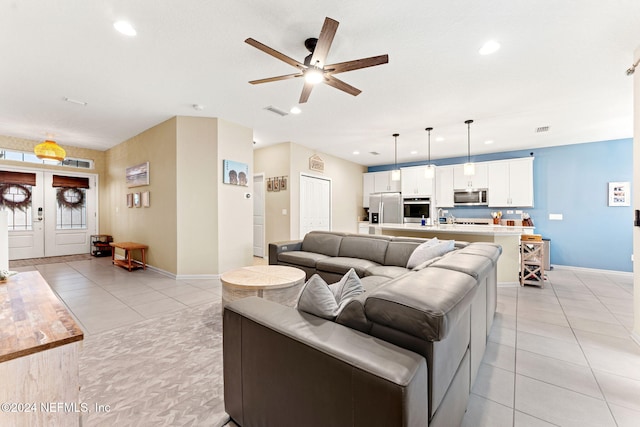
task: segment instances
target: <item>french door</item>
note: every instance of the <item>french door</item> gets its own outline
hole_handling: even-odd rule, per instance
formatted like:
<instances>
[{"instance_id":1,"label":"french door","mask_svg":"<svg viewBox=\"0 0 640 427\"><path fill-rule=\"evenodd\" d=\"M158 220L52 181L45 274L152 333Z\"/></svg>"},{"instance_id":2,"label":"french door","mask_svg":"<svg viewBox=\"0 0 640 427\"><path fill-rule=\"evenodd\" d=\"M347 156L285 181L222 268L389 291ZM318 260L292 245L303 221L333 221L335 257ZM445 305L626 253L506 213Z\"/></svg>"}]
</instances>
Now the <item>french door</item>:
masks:
<instances>
[{"instance_id":1,"label":"french door","mask_svg":"<svg viewBox=\"0 0 640 427\"><path fill-rule=\"evenodd\" d=\"M90 235L96 234L97 179L96 175L36 170L19 170L25 175L35 176L35 181L31 181L27 184L12 184L5 179L2 184L2 197L6 201L3 208L8 211L9 221L9 260L90 253ZM11 172L8 168L1 169Z\"/></svg>"}]
</instances>

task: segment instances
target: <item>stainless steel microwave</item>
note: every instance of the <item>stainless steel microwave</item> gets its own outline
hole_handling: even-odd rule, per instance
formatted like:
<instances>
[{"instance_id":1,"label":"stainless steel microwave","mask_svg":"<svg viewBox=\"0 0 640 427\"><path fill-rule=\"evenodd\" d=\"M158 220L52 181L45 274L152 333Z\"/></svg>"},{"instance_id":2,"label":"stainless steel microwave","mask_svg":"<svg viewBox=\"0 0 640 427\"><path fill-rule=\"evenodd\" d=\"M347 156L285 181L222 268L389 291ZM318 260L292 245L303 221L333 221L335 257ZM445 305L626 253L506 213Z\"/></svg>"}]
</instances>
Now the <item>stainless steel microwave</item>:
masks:
<instances>
[{"instance_id":1,"label":"stainless steel microwave","mask_svg":"<svg viewBox=\"0 0 640 427\"><path fill-rule=\"evenodd\" d=\"M454 206L484 206L488 205L488 189L467 189L465 190L454 190Z\"/></svg>"}]
</instances>

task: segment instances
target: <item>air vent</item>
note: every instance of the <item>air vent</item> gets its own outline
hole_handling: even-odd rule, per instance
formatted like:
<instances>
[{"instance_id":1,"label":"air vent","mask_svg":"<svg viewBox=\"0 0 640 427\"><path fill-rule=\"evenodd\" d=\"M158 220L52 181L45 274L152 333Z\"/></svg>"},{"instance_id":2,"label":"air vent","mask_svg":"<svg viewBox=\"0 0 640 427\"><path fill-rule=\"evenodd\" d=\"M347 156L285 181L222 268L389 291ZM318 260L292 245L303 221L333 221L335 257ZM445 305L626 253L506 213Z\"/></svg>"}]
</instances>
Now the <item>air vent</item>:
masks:
<instances>
[{"instance_id":1,"label":"air vent","mask_svg":"<svg viewBox=\"0 0 640 427\"><path fill-rule=\"evenodd\" d=\"M549 130L549 126L544 126L536 128L535 132L537 133L548 132Z\"/></svg>"},{"instance_id":2,"label":"air vent","mask_svg":"<svg viewBox=\"0 0 640 427\"><path fill-rule=\"evenodd\" d=\"M274 113L284 117L284 116L288 115L288 113L273 106L268 106L264 108L266 110Z\"/></svg>"},{"instance_id":3,"label":"air vent","mask_svg":"<svg viewBox=\"0 0 640 427\"><path fill-rule=\"evenodd\" d=\"M370 154L375 155L380 155L380 153L378 152L373 151L371 152L370 153Z\"/></svg>"}]
</instances>

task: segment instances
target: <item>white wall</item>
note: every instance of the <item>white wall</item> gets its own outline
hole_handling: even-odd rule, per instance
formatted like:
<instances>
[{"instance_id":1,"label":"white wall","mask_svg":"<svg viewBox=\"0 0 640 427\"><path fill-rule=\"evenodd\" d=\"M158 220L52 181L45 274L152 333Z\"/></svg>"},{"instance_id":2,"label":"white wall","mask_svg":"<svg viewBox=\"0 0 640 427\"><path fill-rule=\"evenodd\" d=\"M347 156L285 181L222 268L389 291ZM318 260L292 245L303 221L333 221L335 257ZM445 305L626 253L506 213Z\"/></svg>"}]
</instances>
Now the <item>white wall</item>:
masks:
<instances>
[{"instance_id":1,"label":"white wall","mask_svg":"<svg viewBox=\"0 0 640 427\"><path fill-rule=\"evenodd\" d=\"M634 139L633 168L634 172L633 181L633 198L634 210L640 210L640 68L634 73ZM633 235L634 259L634 326L632 335L638 344L640 344L640 227L634 227ZM640 58L640 46L635 50L634 63Z\"/></svg>"}]
</instances>

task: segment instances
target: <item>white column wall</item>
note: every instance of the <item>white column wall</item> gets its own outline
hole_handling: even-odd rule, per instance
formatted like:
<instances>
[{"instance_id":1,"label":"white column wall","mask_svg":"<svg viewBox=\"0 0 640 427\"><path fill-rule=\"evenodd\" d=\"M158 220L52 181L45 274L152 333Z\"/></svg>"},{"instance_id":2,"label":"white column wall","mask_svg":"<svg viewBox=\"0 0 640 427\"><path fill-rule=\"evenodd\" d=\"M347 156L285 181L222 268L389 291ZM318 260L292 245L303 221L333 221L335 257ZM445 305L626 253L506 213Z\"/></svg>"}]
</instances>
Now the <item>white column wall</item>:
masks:
<instances>
[{"instance_id":1,"label":"white column wall","mask_svg":"<svg viewBox=\"0 0 640 427\"><path fill-rule=\"evenodd\" d=\"M640 68L638 68L633 76L634 80L634 118L633 159L633 200L634 210L640 210ZM640 345L640 227L633 226L633 243L634 261L633 265L634 275L634 326L632 335L636 342ZM640 58L640 46L635 50L634 63Z\"/></svg>"}]
</instances>

